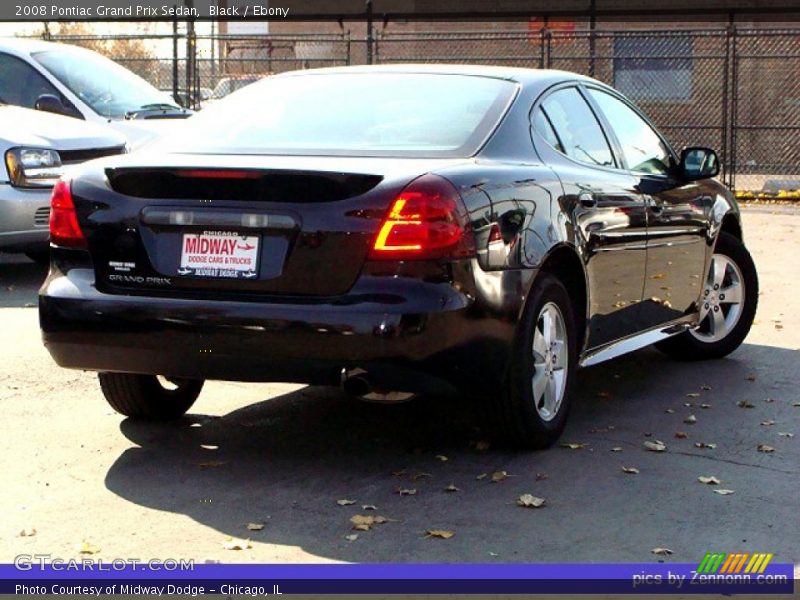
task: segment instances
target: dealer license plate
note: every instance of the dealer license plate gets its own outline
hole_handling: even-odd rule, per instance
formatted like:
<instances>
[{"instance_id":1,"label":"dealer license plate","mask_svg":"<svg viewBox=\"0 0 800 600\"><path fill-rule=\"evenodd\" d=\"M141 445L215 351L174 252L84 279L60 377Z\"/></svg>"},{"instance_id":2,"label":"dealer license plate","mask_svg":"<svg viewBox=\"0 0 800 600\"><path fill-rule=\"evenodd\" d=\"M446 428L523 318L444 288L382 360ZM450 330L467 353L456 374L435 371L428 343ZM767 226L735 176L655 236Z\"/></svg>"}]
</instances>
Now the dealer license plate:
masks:
<instances>
[{"instance_id":1,"label":"dealer license plate","mask_svg":"<svg viewBox=\"0 0 800 600\"><path fill-rule=\"evenodd\" d=\"M180 265L177 271L178 275L215 278L254 279L258 276L259 236L243 236L235 232L215 231L205 231L201 233L187 233L183 235Z\"/></svg>"}]
</instances>

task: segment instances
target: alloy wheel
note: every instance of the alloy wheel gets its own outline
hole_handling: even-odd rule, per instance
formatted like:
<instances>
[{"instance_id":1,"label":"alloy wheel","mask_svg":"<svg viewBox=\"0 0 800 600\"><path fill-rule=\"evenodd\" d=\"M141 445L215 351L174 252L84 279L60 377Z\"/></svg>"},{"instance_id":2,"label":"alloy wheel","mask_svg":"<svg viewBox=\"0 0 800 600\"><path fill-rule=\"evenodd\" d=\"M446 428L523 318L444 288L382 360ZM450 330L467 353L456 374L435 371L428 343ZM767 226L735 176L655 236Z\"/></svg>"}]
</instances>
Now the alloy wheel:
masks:
<instances>
[{"instance_id":1,"label":"alloy wheel","mask_svg":"<svg viewBox=\"0 0 800 600\"><path fill-rule=\"evenodd\" d=\"M557 415L563 401L567 379L568 353L566 327L563 316L558 306L554 302L549 302L542 307L539 314L533 336L534 371L532 379L533 398L537 412L544 421L550 421Z\"/></svg>"},{"instance_id":2,"label":"alloy wheel","mask_svg":"<svg viewBox=\"0 0 800 600\"><path fill-rule=\"evenodd\" d=\"M700 304L698 326L691 330L692 335L702 342L713 343L725 338L738 322L742 312L743 302L745 296L744 281L741 271L734 261L722 254L713 254L712 259Z\"/></svg>"}]
</instances>

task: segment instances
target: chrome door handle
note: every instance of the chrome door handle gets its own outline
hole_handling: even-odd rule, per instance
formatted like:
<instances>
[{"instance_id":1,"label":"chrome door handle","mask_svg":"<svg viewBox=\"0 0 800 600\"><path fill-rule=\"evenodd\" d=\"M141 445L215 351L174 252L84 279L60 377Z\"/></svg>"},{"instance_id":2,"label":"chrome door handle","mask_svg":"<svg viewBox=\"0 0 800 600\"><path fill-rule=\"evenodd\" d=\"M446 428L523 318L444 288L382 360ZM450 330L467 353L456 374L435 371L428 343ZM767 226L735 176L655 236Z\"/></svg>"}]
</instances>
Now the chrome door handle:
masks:
<instances>
[{"instance_id":1,"label":"chrome door handle","mask_svg":"<svg viewBox=\"0 0 800 600\"><path fill-rule=\"evenodd\" d=\"M594 194L587 192L583 192L579 195L578 199L581 205L586 208L592 208L597 206L597 200Z\"/></svg>"}]
</instances>

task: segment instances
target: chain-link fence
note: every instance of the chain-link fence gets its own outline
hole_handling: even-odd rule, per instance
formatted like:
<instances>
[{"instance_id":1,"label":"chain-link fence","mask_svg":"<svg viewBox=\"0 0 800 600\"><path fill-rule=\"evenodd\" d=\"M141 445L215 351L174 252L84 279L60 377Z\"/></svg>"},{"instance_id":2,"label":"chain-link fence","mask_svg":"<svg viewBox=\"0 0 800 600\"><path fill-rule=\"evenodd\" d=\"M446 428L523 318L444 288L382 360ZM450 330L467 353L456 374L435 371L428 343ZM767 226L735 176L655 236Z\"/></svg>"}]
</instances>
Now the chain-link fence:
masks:
<instances>
[{"instance_id":1,"label":"chain-link fence","mask_svg":"<svg viewBox=\"0 0 800 600\"><path fill-rule=\"evenodd\" d=\"M45 33L49 39L85 46L105 54L176 97L184 105L199 109L208 98L220 97L266 75L290 70L373 62L383 63L428 62L490 64L536 68L554 68L590 75L613 86L637 103L654 121L676 147L702 144L717 149L724 167L723 181L744 190L800 188L800 29L743 28L731 26L711 29L563 30L536 27L490 30L395 31L385 27L375 35L353 35L346 29L333 34L197 35L191 25L174 23L171 32L106 36Z\"/></svg>"},{"instance_id":2,"label":"chain-link fence","mask_svg":"<svg viewBox=\"0 0 800 600\"><path fill-rule=\"evenodd\" d=\"M723 180L741 189L770 190L800 188L800 30L746 29L728 27L703 30L586 30L582 31L514 30L496 32L382 33L376 40L375 60L386 63L411 62L471 63L558 69L592 76L615 87L640 106L676 147L703 145L717 149L724 167Z\"/></svg>"}]
</instances>

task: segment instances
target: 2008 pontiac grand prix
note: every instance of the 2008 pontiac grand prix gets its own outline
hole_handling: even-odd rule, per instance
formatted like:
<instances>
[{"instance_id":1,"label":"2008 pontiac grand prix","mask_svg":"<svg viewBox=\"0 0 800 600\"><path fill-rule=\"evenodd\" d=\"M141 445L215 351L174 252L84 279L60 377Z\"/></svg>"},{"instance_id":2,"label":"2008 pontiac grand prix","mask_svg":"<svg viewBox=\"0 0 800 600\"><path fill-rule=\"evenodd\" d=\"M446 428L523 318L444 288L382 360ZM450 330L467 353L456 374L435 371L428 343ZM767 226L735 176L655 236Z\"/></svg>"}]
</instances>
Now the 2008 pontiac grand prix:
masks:
<instances>
[{"instance_id":1,"label":"2008 pontiac grand prix","mask_svg":"<svg viewBox=\"0 0 800 600\"><path fill-rule=\"evenodd\" d=\"M686 359L714 359L734 351L747 335L756 309L758 285L755 267L744 245L738 208L728 190L712 178L720 171L716 154L708 148L690 147L676 153L642 113L615 90L592 79L565 72L494 67L408 65L310 70L269 77L188 119L175 139L137 153L93 162L56 186L52 200L50 273L39 294L44 343L60 366L98 371L104 396L117 411L135 418L172 419L189 410L206 379L295 382L340 385L356 396L387 400L457 391L485 403L499 439L524 448L552 445L566 424L576 370L654 343L667 354Z\"/></svg>"}]
</instances>

